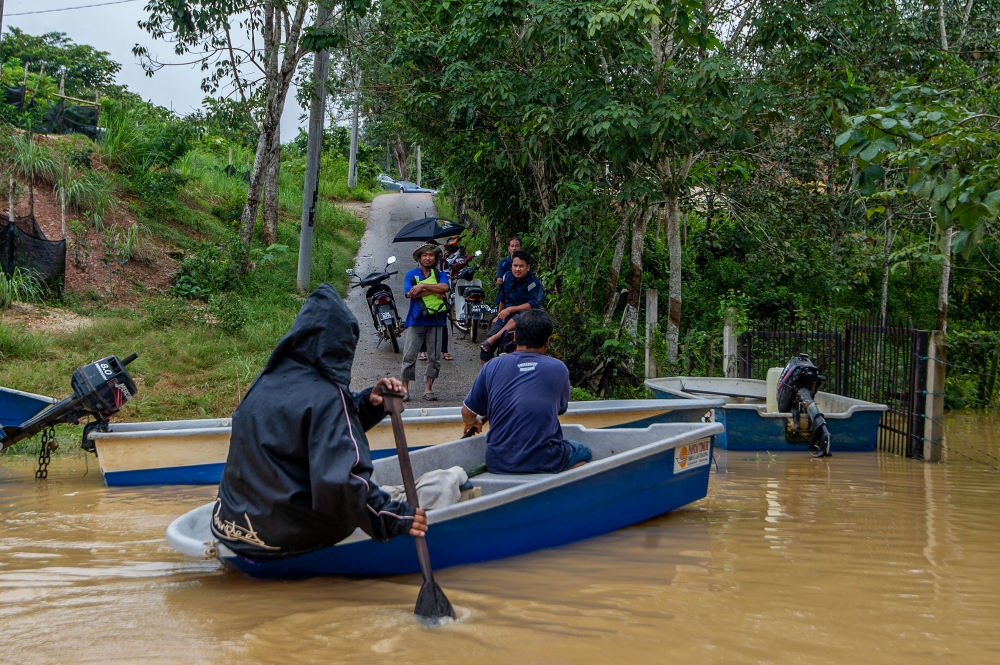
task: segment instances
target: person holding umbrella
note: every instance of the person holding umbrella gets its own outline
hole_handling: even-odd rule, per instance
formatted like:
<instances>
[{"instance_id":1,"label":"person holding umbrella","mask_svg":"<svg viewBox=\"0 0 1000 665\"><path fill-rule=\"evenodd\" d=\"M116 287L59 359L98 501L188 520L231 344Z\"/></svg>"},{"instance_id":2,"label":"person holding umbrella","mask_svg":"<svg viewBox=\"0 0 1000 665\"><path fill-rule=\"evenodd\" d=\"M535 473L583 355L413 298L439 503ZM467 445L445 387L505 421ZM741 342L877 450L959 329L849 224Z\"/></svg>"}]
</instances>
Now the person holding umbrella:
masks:
<instances>
[{"instance_id":1,"label":"person holding umbrella","mask_svg":"<svg viewBox=\"0 0 1000 665\"><path fill-rule=\"evenodd\" d=\"M404 296L410 300L409 310L404 324L405 329L403 365L401 377L405 394L404 401L409 401L409 382L416 380L416 362L421 345L426 347L427 359L424 400L436 402L437 398L433 391L433 382L439 376L442 337L447 321L447 306L445 298L449 290L448 274L437 269L437 265L444 253L438 244L427 243L414 250L413 258L419 265L405 275Z\"/></svg>"}]
</instances>

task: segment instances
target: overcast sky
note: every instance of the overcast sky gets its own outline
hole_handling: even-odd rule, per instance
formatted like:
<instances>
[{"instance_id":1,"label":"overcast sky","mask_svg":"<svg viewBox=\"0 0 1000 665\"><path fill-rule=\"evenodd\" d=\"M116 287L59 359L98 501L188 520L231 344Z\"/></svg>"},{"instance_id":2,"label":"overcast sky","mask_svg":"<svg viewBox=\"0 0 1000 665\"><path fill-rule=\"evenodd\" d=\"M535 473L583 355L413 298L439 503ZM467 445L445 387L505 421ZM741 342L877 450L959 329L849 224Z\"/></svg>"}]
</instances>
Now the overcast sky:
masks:
<instances>
[{"instance_id":1,"label":"overcast sky","mask_svg":"<svg viewBox=\"0 0 1000 665\"><path fill-rule=\"evenodd\" d=\"M137 26L138 21L146 18L143 8L147 0L137 0L121 4L18 16L14 14L101 3L109 0L4 0L3 30L13 25L33 36L55 31L64 33L76 43L87 44L110 54L111 58L121 64L122 68L118 75L118 82L144 98L184 115L200 108L204 94L200 88L202 73L199 69L189 66L164 67L151 78L147 76L130 50L137 43L141 43L162 60L176 60L168 44L152 40L148 34ZM302 112L295 101L296 90L294 86L289 92L282 122L282 141L287 142L295 137L301 125L299 118Z\"/></svg>"}]
</instances>

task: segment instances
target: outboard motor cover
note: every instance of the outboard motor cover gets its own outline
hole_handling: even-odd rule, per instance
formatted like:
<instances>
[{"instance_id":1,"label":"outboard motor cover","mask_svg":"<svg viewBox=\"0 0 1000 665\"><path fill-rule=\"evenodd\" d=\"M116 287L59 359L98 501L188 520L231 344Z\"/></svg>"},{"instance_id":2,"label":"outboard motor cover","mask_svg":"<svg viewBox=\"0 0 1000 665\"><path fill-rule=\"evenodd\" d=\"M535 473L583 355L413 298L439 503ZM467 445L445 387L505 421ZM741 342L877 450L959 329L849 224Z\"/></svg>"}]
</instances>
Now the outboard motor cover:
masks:
<instances>
[{"instance_id":1,"label":"outboard motor cover","mask_svg":"<svg viewBox=\"0 0 1000 665\"><path fill-rule=\"evenodd\" d=\"M825 381L825 377L819 374L819 369L812 363L807 354L801 353L787 363L778 380L776 400L779 412L790 412L795 403L800 389L806 388L813 398Z\"/></svg>"}]
</instances>

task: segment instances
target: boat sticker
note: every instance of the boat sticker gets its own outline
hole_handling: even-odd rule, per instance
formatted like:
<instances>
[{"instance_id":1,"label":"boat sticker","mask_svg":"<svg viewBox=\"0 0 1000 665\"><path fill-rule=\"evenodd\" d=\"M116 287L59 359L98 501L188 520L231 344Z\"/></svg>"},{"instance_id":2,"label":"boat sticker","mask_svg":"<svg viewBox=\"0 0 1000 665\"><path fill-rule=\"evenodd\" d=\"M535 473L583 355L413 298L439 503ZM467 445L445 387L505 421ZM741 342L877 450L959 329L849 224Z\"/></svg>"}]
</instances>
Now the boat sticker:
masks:
<instances>
[{"instance_id":1,"label":"boat sticker","mask_svg":"<svg viewBox=\"0 0 1000 665\"><path fill-rule=\"evenodd\" d=\"M694 468L706 465L710 462L710 442L707 438L700 441L675 448L674 465L674 473L678 473L684 471Z\"/></svg>"}]
</instances>

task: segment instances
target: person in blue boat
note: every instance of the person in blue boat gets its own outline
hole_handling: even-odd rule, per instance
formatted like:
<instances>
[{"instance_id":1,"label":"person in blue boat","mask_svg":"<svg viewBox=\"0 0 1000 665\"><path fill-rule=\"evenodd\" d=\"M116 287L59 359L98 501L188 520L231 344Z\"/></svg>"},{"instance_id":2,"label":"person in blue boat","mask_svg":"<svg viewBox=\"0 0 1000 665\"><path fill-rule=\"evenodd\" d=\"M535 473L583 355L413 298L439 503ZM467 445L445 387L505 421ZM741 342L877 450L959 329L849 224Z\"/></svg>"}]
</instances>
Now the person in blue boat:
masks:
<instances>
[{"instance_id":1,"label":"person in blue boat","mask_svg":"<svg viewBox=\"0 0 1000 665\"><path fill-rule=\"evenodd\" d=\"M513 317L518 313L541 307L545 297L545 289L541 282L531 271L531 259L527 252L519 249L512 253L511 271L504 275L499 297L498 312L484 342L480 346L480 359L484 363L492 358L506 333L514 329Z\"/></svg>"},{"instance_id":2,"label":"person in blue boat","mask_svg":"<svg viewBox=\"0 0 1000 665\"><path fill-rule=\"evenodd\" d=\"M230 446L211 525L214 536L236 553L251 560L271 560L305 553L336 544L359 528L378 542L400 535L422 536L427 529L425 512L401 501L394 501L370 479L373 468L365 432L386 417L382 398L373 387L357 393L350 392L351 372L359 331L359 323L335 290L325 283L310 294L288 333L282 338L233 415ZM385 377L376 384L396 393L403 389L399 380Z\"/></svg>"},{"instance_id":3,"label":"person in blue boat","mask_svg":"<svg viewBox=\"0 0 1000 665\"><path fill-rule=\"evenodd\" d=\"M593 458L587 445L564 439L558 417L567 411L570 392L569 371L561 360L546 356L554 326L550 316L542 310L531 309L514 316L517 350L485 363L463 403L462 411L464 431L481 431L484 420L489 420L490 428L487 436L486 467L492 473L522 474L529 473L558 473L588 462Z\"/></svg>"}]
</instances>

